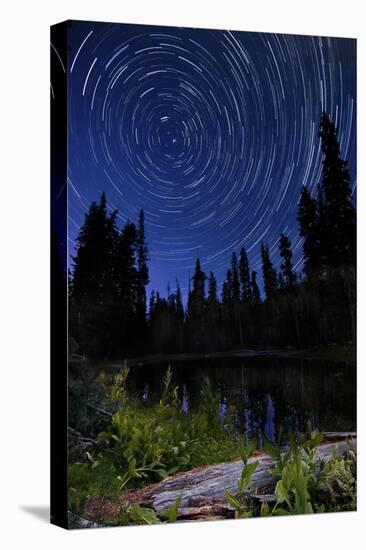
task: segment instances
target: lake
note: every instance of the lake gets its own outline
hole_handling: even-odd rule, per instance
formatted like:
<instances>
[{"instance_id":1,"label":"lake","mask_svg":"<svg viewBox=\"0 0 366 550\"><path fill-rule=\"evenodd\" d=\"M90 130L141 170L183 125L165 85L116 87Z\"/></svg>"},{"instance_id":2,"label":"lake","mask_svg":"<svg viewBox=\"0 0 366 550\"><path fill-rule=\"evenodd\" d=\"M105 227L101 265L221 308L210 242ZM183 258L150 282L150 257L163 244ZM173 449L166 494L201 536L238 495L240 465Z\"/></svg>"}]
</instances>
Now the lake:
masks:
<instances>
[{"instance_id":1,"label":"lake","mask_svg":"<svg viewBox=\"0 0 366 550\"><path fill-rule=\"evenodd\" d=\"M330 362L308 361L302 359L262 358L228 358L174 362L170 363L173 376L173 383L179 387L179 395L182 411L196 410L200 400L200 392L204 378L208 377L220 400L219 413L222 420L228 422L238 431L250 435L260 432L265 434L270 440L275 440L280 426L285 430L294 429L304 430L308 422L321 431L356 431L356 369L354 365ZM168 363L131 367L128 379L128 391L146 404L158 401L161 395L164 375L168 367Z\"/></svg>"}]
</instances>

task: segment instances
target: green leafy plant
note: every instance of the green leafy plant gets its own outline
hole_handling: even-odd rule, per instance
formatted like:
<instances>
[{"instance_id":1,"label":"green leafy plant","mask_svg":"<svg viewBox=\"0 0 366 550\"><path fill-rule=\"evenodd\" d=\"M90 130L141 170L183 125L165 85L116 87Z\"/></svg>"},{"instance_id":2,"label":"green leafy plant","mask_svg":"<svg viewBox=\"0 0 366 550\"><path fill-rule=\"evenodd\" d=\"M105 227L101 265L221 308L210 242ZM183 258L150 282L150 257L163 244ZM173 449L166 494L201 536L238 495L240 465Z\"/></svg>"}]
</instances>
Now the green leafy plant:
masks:
<instances>
[{"instance_id":1,"label":"green leafy plant","mask_svg":"<svg viewBox=\"0 0 366 550\"><path fill-rule=\"evenodd\" d=\"M168 523L171 523L176 521L177 520L178 512L182 499L180 495L175 501L171 507L167 509L160 512L160 517L161 517L165 518Z\"/></svg>"},{"instance_id":2,"label":"green leafy plant","mask_svg":"<svg viewBox=\"0 0 366 550\"><path fill-rule=\"evenodd\" d=\"M111 396L112 400L116 401L120 408L124 408L126 405L127 399L126 386L127 378L129 374L129 368L126 361L125 361L122 367L119 372L115 375L111 389Z\"/></svg>"},{"instance_id":3,"label":"green leafy plant","mask_svg":"<svg viewBox=\"0 0 366 550\"><path fill-rule=\"evenodd\" d=\"M276 503L271 511L267 503L262 505L261 515L305 514L335 509L334 504L342 490L342 482L338 483L337 479L343 479L345 482L343 495L351 508L356 505L352 500L356 493L354 488L355 478L351 470L347 470L349 462L345 468L346 460L335 455L327 462L317 457L316 448L324 439L324 435L309 428L305 434L295 434L290 432L288 436L289 441L287 450L281 450L280 445L276 445L263 438L263 448L276 462L271 474L277 479L275 490Z\"/></svg>"},{"instance_id":4,"label":"green leafy plant","mask_svg":"<svg viewBox=\"0 0 366 550\"><path fill-rule=\"evenodd\" d=\"M123 504L119 511L120 512L107 520L107 525L125 525L162 524L176 522L179 508L182 498L178 497L174 502L171 507L157 514L154 509L142 506L136 503L127 502Z\"/></svg>"},{"instance_id":5,"label":"green leafy plant","mask_svg":"<svg viewBox=\"0 0 366 550\"><path fill-rule=\"evenodd\" d=\"M205 414L209 424L213 427L218 421L219 406L220 402L217 393L213 389L210 381L208 377L205 377L203 381L201 390L200 394L201 398L200 411L201 413Z\"/></svg>"},{"instance_id":6,"label":"green leafy plant","mask_svg":"<svg viewBox=\"0 0 366 550\"><path fill-rule=\"evenodd\" d=\"M300 454L296 454L292 461L288 461L284 466L282 470L282 478L277 482L275 490L276 502L271 515L296 514L302 514L313 513L313 509L310 498L309 487L308 489L310 476L309 467L303 459ZM284 503L286 507L282 506Z\"/></svg>"},{"instance_id":7,"label":"green leafy plant","mask_svg":"<svg viewBox=\"0 0 366 550\"><path fill-rule=\"evenodd\" d=\"M169 364L163 380L163 389L162 396L160 402L160 407L179 407L180 401L178 395L178 386L173 386L173 381L172 372L170 364Z\"/></svg>"},{"instance_id":8,"label":"green leafy plant","mask_svg":"<svg viewBox=\"0 0 366 550\"><path fill-rule=\"evenodd\" d=\"M248 504L247 494L252 480L252 477L257 467L257 462L253 462L249 463L249 459L257 448L258 442L256 438L249 440L246 438L241 442L240 449L240 454L243 464L243 468L238 484L238 494L235 495L226 489L224 491L227 502L234 508L235 514L235 518L241 518L251 516Z\"/></svg>"}]
</instances>

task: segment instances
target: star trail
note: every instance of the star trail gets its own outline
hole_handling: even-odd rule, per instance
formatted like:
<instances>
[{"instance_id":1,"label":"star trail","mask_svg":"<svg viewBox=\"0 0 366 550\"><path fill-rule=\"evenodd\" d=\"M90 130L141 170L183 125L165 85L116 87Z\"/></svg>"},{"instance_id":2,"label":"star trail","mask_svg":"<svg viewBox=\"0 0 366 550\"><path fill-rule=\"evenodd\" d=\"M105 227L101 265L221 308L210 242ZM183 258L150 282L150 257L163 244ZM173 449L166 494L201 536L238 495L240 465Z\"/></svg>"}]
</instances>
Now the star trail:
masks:
<instances>
[{"instance_id":1,"label":"star trail","mask_svg":"<svg viewBox=\"0 0 366 550\"><path fill-rule=\"evenodd\" d=\"M284 230L292 242L296 270L302 268L302 248L296 218L300 187L305 184L314 193L320 180L322 158L318 133L320 114L326 110L337 126L342 156L349 161L352 188L355 192L356 42L349 39L102 23L70 22L68 66L69 84L68 194L69 198L69 251L72 255L76 237L90 203L105 190L110 209L118 209L121 225L129 219L136 222L139 210L144 208L147 239L150 253L150 287L165 293L168 281L173 289L178 277L184 296L198 256L205 272L213 271L221 284L233 253L245 245L252 269L261 272L260 242L268 242L274 264L279 267L278 236Z\"/></svg>"}]
</instances>

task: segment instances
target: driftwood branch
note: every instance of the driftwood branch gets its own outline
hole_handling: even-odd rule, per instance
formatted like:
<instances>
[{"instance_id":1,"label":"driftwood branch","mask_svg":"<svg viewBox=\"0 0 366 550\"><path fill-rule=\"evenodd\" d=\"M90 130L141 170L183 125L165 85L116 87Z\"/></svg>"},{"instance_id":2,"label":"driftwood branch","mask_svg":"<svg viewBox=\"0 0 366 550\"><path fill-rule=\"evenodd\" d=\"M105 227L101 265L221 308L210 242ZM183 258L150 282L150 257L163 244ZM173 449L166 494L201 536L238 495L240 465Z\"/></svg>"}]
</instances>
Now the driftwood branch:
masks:
<instances>
[{"instance_id":1,"label":"driftwood branch","mask_svg":"<svg viewBox=\"0 0 366 550\"><path fill-rule=\"evenodd\" d=\"M238 484L242 471L243 464L240 458L230 462L209 466L199 467L187 472L180 473L167 478L160 482L138 490L125 491L117 503L110 503L109 514L117 513L123 503L128 502L135 503L154 509L158 514L171 507L178 497L182 497L177 519L216 519L228 517L234 517L234 510L226 501L224 491L226 489L235 494L238 492ZM250 497L260 502L266 501L271 503L275 500L274 495L275 481L270 472L275 463L268 455L258 450L248 462L257 462L257 467L253 475L250 492ZM317 447L317 457L326 461L332 458L333 454L343 455L349 447L356 448L356 433L328 433L323 443ZM86 508L87 519L93 519L99 504L93 499L89 499Z\"/></svg>"}]
</instances>

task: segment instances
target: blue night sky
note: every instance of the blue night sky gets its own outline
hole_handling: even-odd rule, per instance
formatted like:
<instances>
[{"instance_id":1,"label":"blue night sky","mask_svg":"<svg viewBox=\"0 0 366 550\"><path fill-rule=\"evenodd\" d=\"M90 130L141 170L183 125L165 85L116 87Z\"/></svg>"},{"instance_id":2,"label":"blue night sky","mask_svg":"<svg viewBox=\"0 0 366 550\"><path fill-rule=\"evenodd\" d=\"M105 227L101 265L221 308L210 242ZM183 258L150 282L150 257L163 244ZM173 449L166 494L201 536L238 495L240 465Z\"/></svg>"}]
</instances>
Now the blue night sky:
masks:
<instances>
[{"instance_id":1,"label":"blue night sky","mask_svg":"<svg viewBox=\"0 0 366 550\"><path fill-rule=\"evenodd\" d=\"M318 127L321 112L326 111L337 125L342 157L349 161L351 184L355 190L356 41L348 39L118 24L72 22L69 31L69 138L68 147L69 253L73 254L76 237L90 203L105 190L110 210L118 209L120 225L129 219L136 222L140 208L145 210L146 233L150 254L150 286L164 294L169 281L173 290L178 277L184 296L198 256L204 272L215 271L220 290L233 251L245 246L252 269L261 272L260 245L262 240L268 243L275 266L279 268L278 236L284 230L292 241L296 270L302 268L302 249L296 218L300 187L305 185L315 192L321 176L321 156Z\"/></svg>"}]
</instances>

